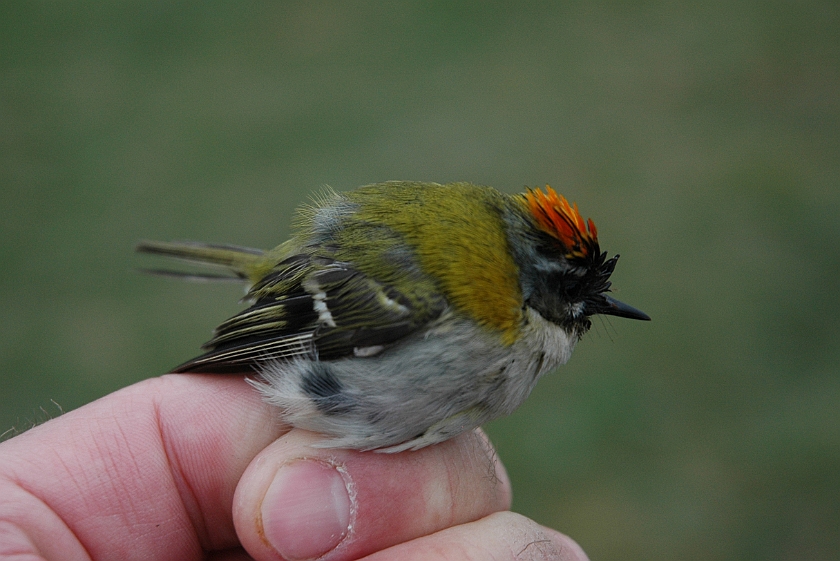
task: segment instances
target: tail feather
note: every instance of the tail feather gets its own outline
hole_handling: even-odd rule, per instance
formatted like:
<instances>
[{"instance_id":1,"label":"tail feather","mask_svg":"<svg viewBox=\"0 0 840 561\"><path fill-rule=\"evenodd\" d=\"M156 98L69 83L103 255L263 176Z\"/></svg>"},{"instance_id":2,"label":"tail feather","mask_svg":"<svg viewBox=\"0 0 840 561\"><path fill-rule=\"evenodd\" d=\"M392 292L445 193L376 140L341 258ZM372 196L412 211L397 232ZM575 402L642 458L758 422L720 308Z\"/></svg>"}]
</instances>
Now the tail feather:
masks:
<instances>
[{"instance_id":1,"label":"tail feather","mask_svg":"<svg viewBox=\"0 0 840 561\"><path fill-rule=\"evenodd\" d=\"M233 276L229 274L207 273L197 273L155 269L143 271L153 274L174 277L187 280L216 281L246 280L255 281L254 276L264 259L264 250L221 244L209 244L197 242L160 242L143 240L135 248L137 252L170 257L196 264L207 266L227 269Z\"/></svg>"},{"instance_id":2,"label":"tail feather","mask_svg":"<svg viewBox=\"0 0 840 561\"><path fill-rule=\"evenodd\" d=\"M166 269L137 268L137 270L142 273L161 277L174 278L180 280L192 282L226 282L241 283L247 280L245 277L239 274L221 274L177 271Z\"/></svg>"}]
</instances>

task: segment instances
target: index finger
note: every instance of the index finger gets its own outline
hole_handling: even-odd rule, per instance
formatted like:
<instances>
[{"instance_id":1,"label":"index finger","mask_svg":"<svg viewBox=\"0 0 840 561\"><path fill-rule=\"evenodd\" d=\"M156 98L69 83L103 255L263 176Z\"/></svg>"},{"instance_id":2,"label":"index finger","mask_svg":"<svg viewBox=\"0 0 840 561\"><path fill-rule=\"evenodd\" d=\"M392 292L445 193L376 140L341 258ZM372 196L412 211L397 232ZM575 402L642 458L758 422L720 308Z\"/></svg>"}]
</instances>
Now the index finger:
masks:
<instances>
[{"instance_id":1,"label":"index finger","mask_svg":"<svg viewBox=\"0 0 840 561\"><path fill-rule=\"evenodd\" d=\"M76 548L94 559L106 557L126 559L201 558L202 552L229 548L238 545L231 514L232 497L239 479L254 455L289 429L278 423L270 410L240 376L169 375L135 384L28 431L0 445L0 484L12 487L0 507L0 518L36 541L35 545L49 552L53 543L76 543ZM54 558L73 558L64 549Z\"/></svg>"}]
</instances>

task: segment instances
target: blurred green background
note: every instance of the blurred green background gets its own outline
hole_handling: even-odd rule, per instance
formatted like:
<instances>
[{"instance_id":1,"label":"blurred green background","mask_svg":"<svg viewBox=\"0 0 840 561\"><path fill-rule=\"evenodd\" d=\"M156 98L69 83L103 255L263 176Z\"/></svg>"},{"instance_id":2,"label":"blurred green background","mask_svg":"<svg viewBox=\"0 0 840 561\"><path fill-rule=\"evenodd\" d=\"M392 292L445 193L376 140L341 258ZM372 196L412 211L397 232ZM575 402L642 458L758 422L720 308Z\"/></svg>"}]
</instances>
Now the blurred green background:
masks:
<instances>
[{"instance_id":1,"label":"blurred green background","mask_svg":"<svg viewBox=\"0 0 840 561\"><path fill-rule=\"evenodd\" d=\"M594 560L837 559L840 551L840 297L840 6L832 1L628 2L50 2L9 0L0 4L0 426L11 434L193 357L214 326L238 310L239 287L186 284L137 274L134 268L161 264L132 254L139 238L204 240L270 248L286 238L291 210L326 183L339 190L383 180L473 181L512 192L549 182L597 223L603 249L623 255L613 279L617 297L650 313L653 323L598 319L569 364L545 378L519 412L488 427L513 480L516 510L575 537Z\"/></svg>"}]
</instances>

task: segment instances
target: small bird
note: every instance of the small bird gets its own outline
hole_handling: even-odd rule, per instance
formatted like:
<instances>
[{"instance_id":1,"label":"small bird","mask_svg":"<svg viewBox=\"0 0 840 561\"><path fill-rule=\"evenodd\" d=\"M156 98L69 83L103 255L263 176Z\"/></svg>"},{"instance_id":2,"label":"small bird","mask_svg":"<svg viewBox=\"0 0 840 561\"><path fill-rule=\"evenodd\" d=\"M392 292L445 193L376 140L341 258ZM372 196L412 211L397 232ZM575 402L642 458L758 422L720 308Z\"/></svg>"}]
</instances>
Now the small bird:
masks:
<instances>
[{"instance_id":1,"label":"small bird","mask_svg":"<svg viewBox=\"0 0 840 561\"><path fill-rule=\"evenodd\" d=\"M319 446L390 452L414 450L443 441L513 411L527 398L541 375L568 360L577 341L591 326L590 317L597 313L647 321L648 315L609 296L610 280L618 258L601 253L595 225L549 186L509 196L487 186L394 181L364 186L345 193L327 191L296 213L292 238L269 251L234 246L193 243L140 242L136 250L213 266L225 273L196 274L152 271L185 278L240 280L251 285L245 299L251 306L221 324L203 348L206 352L172 370L181 373L258 373L250 381L290 425L324 434Z\"/></svg>"}]
</instances>

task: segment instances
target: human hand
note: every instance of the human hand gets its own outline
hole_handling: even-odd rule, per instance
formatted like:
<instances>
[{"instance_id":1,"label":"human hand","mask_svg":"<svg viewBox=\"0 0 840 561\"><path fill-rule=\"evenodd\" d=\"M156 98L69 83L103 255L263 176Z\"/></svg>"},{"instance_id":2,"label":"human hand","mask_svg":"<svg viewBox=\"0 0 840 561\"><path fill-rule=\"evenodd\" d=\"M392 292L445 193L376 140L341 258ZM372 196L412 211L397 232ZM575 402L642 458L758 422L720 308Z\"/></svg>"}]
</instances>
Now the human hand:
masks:
<instances>
[{"instance_id":1,"label":"human hand","mask_svg":"<svg viewBox=\"0 0 840 561\"><path fill-rule=\"evenodd\" d=\"M178 374L152 379L130 386L0 444L0 557L17 555L20 559L249 559L267 560L321 558L327 560L483 559L494 558L582 560L587 558L572 539L509 511L511 495L508 477L486 438L478 431L421 450L392 455L312 448L319 435L283 426L242 377Z\"/></svg>"}]
</instances>

